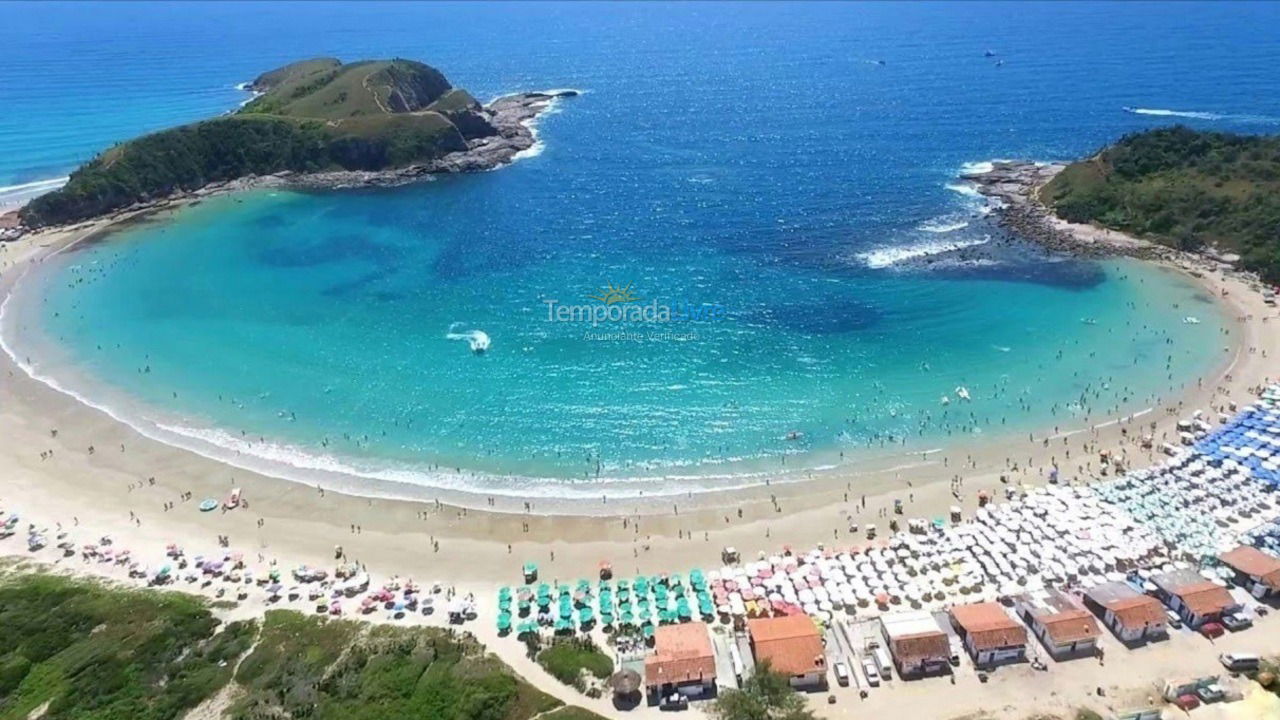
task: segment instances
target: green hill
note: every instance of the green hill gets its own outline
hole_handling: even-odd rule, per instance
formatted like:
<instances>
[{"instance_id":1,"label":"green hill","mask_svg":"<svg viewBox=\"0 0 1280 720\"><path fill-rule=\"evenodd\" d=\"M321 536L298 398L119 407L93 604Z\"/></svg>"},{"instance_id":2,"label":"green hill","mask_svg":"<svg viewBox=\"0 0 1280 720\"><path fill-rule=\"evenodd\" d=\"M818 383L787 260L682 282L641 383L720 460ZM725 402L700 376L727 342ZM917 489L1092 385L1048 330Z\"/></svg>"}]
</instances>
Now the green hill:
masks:
<instances>
[{"instance_id":1,"label":"green hill","mask_svg":"<svg viewBox=\"0 0 1280 720\"><path fill-rule=\"evenodd\" d=\"M1060 216L1073 222L1091 222L1186 250L1200 250L1207 247L1239 255L1242 268L1255 271L1270 283L1280 282L1280 136L1260 136L1196 131L1181 126L1128 135L1091 157L1068 166L1041 190L1040 199Z\"/></svg>"},{"instance_id":2,"label":"green hill","mask_svg":"<svg viewBox=\"0 0 1280 720\"><path fill-rule=\"evenodd\" d=\"M333 58L318 58L293 63L260 75L249 87L261 94L234 114L158 132L115 146L75 171L64 188L32 200L20 213L25 224L33 227L77 221L176 193L249 175L336 170L376 171L425 163L468 148L468 140L497 134L481 105L464 90L453 88L443 74L422 62L400 59L343 63Z\"/></svg>"}]
</instances>

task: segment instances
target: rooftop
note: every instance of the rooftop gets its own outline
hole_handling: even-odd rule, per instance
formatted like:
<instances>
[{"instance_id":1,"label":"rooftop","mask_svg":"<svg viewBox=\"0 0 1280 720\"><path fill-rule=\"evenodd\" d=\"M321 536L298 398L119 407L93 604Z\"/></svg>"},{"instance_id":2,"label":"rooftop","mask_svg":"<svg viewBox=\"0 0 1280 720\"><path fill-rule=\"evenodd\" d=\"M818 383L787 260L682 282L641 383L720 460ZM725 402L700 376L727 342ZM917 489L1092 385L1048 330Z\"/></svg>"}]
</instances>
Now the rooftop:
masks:
<instances>
[{"instance_id":1,"label":"rooftop","mask_svg":"<svg viewBox=\"0 0 1280 720\"><path fill-rule=\"evenodd\" d=\"M791 615L771 618L751 619L746 622L757 662L768 661L774 670L789 675L802 675L817 671L826 671L825 654L817 627L808 615Z\"/></svg>"},{"instance_id":2,"label":"rooftop","mask_svg":"<svg viewBox=\"0 0 1280 720\"><path fill-rule=\"evenodd\" d=\"M1223 587L1207 579L1199 573L1192 570L1175 570L1175 571L1154 576L1150 579L1156 586L1167 593L1179 597L1194 615L1210 615L1222 612L1236 605L1229 592Z\"/></svg>"},{"instance_id":3,"label":"rooftop","mask_svg":"<svg viewBox=\"0 0 1280 720\"><path fill-rule=\"evenodd\" d=\"M1254 577L1260 578L1263 583L1271 588L1280 589L1280 559L1263 552L1255 547L1242 545L1218 557L1222 562L1239 572Z\"/></svg>"},{"instance_id":4,"label":"rooftop","mask_svg":"<svg viewBox=\"0 0 1280 720\"><path fill-rule=\"evenodd\" d=\"M910 611L887 614L880 618L893 655L900 663L913 663L923 660L948 658L950 654L950 646L948 637L931 614L925 611Z\"/></svg>"},{"instance_id":5,"label":"rooftop","mask_svg":"<svg viewBox=\"0 0 1280 720\"><path fill-rule=\"evenodd\" d=\"M1140 593L1127 583L1119 582L1108 582L1091 588L1086 594L1090 599L1114 613L1121 625L1127 629L1141 629L1151 625L1162 625L1166 623L1163 606L1154 598Z\"/></svg>"},{"instance_id":6,"label":"rooftop","mask_svg":"<svg viewBox=\"0 0 1280 720\"><path fill-rule=\"evenodd\" d=\"M646 685L650 687L666 684L677 684L686 682L715 680L716 674L716 665L707 626L699 621L680 624L659 626L655 631L655 653L645 658L644 667Z\"/></svg>"},{"instance_id":7,"label":"rooftop","mask_svg":"<svg viewBox=\"0 0 1280 720\"><path fill-rule=\"evenodd\" d=\"M950 612L953 620L965 633L971 637L974 648L980 650L1026 645L1027 636L1025 628L1007 613L999 603L990 602L956 606Z\"/></svg>"},{"instance_id":8,"label":"rooftop","mask_svg":"<svg viewBox=\"0 0 1280 720\"><path fill-rule=\"evenodd\" d=\"M1050 589L1042 592L1025 594L1018 597L1017 601L1036 621L1043 625L1051 641L1059 645L1083 641L1100 636L1100 629L1096 621L1072 596L1055 589Z\"/></svg>"}]
</instances>

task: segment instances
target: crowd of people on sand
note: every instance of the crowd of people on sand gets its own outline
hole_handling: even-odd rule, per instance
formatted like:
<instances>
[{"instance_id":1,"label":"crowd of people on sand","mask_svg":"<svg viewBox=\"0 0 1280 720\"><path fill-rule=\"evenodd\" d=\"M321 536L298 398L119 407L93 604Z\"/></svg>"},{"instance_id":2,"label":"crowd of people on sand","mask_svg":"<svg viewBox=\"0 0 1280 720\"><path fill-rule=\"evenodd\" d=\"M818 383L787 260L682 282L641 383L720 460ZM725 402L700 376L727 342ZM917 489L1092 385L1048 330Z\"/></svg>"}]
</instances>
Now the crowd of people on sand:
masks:
<instances>
[{"instance_id":1,"label":"crowd of people on sand","mask_svg":"<svg viewBox=\"0 0 1280 720\"><path fill-rule=\"evenodd\" d=\"M348 559L343 546L335 546L333 570L299 565L285 571L279 560L257 553L255 560L232 548L229 535L216 535L216 549L194 554L175 542L147 553L137 552L109 534L91 533L76 515L68 526L56 521L52 528L27 519L9 503L0 502L0 542L17 543L13 538L25 527L26 555L59 569L157 588L172 587L214 598L309 610L331 616L354 615L374 620L402 621L413 616L420 622L462 624L477 618L475 596L439 581L421 584L394 575L376 584L364 563ZM140 518L130 510L130 521L140 525Z\"/></svg>"}]
</instances>

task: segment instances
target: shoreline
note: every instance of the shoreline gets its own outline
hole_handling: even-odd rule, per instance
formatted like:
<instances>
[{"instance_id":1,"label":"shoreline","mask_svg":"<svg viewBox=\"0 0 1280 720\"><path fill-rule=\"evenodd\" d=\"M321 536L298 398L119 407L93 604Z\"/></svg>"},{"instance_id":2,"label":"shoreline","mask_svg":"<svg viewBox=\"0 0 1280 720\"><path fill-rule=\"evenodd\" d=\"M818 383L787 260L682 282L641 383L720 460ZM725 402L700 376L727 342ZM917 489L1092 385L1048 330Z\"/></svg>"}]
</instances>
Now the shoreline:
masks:
<instances>
[{"instance_id":1,"label":"shoreline","mask_svg":"<svg viewBox=\"0 0 1280 720\"><path fill-rule=\"evenodd\" d=\"M574 481L553 477L494 474L462 468L455 477L477 479L450 485L452 473L440 470L437 485L397 478L398 469L350 467L361 459L313 455L303 448L297 458L275 458L200 438L195 427L186 434L148 415L130 419L98 396L81 394L19 362L14 364L25 374L124 425L145 438L236 471L359 498L437 506L510 515L542 515L604 519L626 516L642 517L715 510L729 494L749 496L750 502L777 505L779 496L812 506L805 497L815 491L831 496L909 494L922 483L940 483L944 474L954 478L973 473L1012 480L1009 446L1026 441L1033 455L1017 461L1024 478L1043 483L1056 454L1042 451L1041 442L1088 434L1118 450L1124 444L1126 428L1154 420L1154 435L1169 435L1177 419L1170 416L1186 403L1202 405L1206 399L1193 400L1200 388L1183 387L1164 394L1159 405L1135 399L1133 407L1074 418L1059 428L1030 425L1022 429L846 449L828 448L761 458L691 473L677 469L669 473L598 478L575 488ZM1125 254L1090 240L1072 247L1046 237L1083 232L1080 225L1038 232L1027 225L1030 220L1050 225L1043 206L1027 201L1062 165L993 161L989 170L961 171L960 179L976 183L978 192L991 199L999 223L1051 248L1104 257ZM157 207L145 206L75 226L45 231L33 237L49 237L53 247L39 259L83 243L93 242L130 223L153 221L157 215L198 203L210 193L199 191ZM1215 298L1234 344L1202 379L1213 378L1212 387L1230 375L1246 342L1241 336L1244 314L1225 300L1220 287L1171 252L1144 256L1150 265L1186 276ZM6 272L0 279L0 320L19 279ZM17 357L6 339L0 336L8 363ZM492 479L527 481L485 488ZM212 193L232 192L246 187L218 187ZM1018 226L1006 221L1009 216L1024 219ZM530 93L541 98L558 97L547 93Z\"/></svg>"},{"instance_id":2,"label":"shoreline","mask_svg":"<svg viewBox=\"0 0 1280 720\"><path fill-rule=\"evenodd\" d=\"M398 477L399 472L421 475L412 469L355 468L358 459L313 454L286 444L279 450L301 453L284 459L252 450L254 442L243 441L211 426L209 431L228 436L229 445L200 437L201 428L187 427L184 420L151 413L131 414L127 394L111 388L97 394L62 376L48 376L20 359L5 330L18 328L7 317L15 286L26 276L27 269L0 283L0 343L8 360L30 378L119 423L149 440L223 465L281 481L361 498L395 502L440 504L473 511L596 518L663 515L675 508L697 511L717 507L729 493L751 493L754 497L799 496L816 487L844 482L846 492L878 492L890 473L896 478L907 472L906 487L912 487L914 477L948 470L950 454L962 450L981 457L1017 441L1057 440L1116 426L1129 426L1159 410L1170 411L1170 405L1125 408L1073 418L1073 424L1048 428L1037 425L991 433L921 439L848 449L830 448L756 459L704 473L672 472L663 474L597 478L583 483L556 477L490 473L465 469L455 472L438 469L436 484ZM39 262L81 244L96 242L123 224L152 221L157 211L147 210L106 225L56 237L38 257ZM1216 362L1210 375L1223 375L1237 358ZM506 485L489 487L483 483L497 481ZM1038 479L1043 480L1046 470L1041 467ZM1173 399L1183 394L1175 389Z\"/></svg>"},{"instance_id":3,"label":"shoreline","mask_svg":"<svg viewBox=\"0 0 1280 720\"><path fill-rule=\"evenodd\" d=\"M1044 481L1048 461L1038 447L1047 434L1031 433L1031 455L1018 474L1010 472L1008 444L1015 436L951 439L944 446L925 449L887 448L879 452L860 453L854 460L829 467L781 471L763 470L740 487L660 490L659 496L603 499L596 506L594 490L588 498L575 498L559 504L555 499L538 499L526 506L527 496L514 492L500 497L467 490L453 492L422 487L404 488L388 482L391 492L359 492L349 496L357 499L418 504L501 514L572 516L598 520L628 516L658 518L669 514L677 518L682 503L687 514L709 515L728 493L743 496L755 507L766 503L775 515L781 512L779 496L804 507L817 507L811 496L885 495L891 493L914 495L926 485L940 484L942 474L994 477L1020 474L1022 480ZM1123 445L1124 433L1114 432L1153 415L1157 434L1169 432L1174 422L1170 412L1186 405L1202 406L1217 393L1190 392L1186 398L1173 398L1161 407L1150 407L1115 417L1090 417L1085 425L1067 427L1049 439L1058 440L1086 435L1100 444ZM174 209L197 198L184 198L161 208L143 208L70 228L44 231L19 242L30 244L28 260L35 262L72 244L89 241L115 229L119 224L144 220L162 209ZM1249 325L1241 319L1263 307L1260 302L1250 311L1226 302L1228 319L1237 350L1213 371L1210 388L1224 380L1240 389L1263 384L1264 375L1245 385L1230 379L1250 343L1248 333L1234 332ZM300 485L299 481L270 476L280 473L255 471L195 451L172 447L174 453L189 454L237 473L248 472L255 479ZM1222 302L1224 286L1201 273L1196 280ZM16 280L14 263L6 261L2 280L6 298ZM1185 274L1192 270L1186 265L1165 258L1158 263ZM10 376L15 370L28 374L6 355ZM690 531L710 524L700 521ZM1003 465L999 462L999 452L1005 452ZM1223 278L1220 283L1232 283L1236 279ZM936 514L941 503L931 503Z\"/></svg>"},{"instance_id":4,"label":"shoreline","mask_svg":"<svg viewBox=\"0 0 1280 720\"><path fill-rule=\"evenodd\" d=\"M904 518L943 516L953 504L970 517L983 490L999 500L1005 487L1045 483L1050 459L1069 450L1074 462L1089 463L1089 472L1065 472L1064 483L1095 480L1099 450L1116 450L1133 467L1156 462L1160 437L1176 438L1176 422L1196 408L1225 407L1228 401L1250 402L1250 388L1267 383L1267 355L1280 351L1280 337L1268 333L1267 318L1278 317L1244 278L1192 260L1159 260L1173 271L1189 273L1225 306L1233 349L1199 387L1125 422L1107 418L1054 435L1048 448L1041 437L1005 444L994 438L953 442L913 463L887 457L884 467L841 467L820 477L704 495L709 503L694 503L691 496L651 513L618 501L602 515L569 515L510 507L469 508L423 500L391 500L343 494L247 471L144 437L132 428L26 375L6 353L0 356L0 461L0 500L6 510L23 511L24 521L75 528L82 542L108 533L124 546L153 549L174 541L193 550L214 549L224 537L230 546L289 567L303 563L323 567L332 564L335 544L381 579L396 575L443 582L477 596L481 620L464 626L518 672L539 687L609 717L622 717L602 700L591 700L560 684L525 657L523 645L497 636L491 621L495 588L516 581L522 562L536 561L548 581L592 576L602 559L610 561L618 574L684 571L693 566L716 567L721 547L737 547L745 559L789 545L801 548L873 545L850 527L889 523L895 499L905 504ZM1025 692L1028 682L1043 683L1045 676L1020 667L983 686L967 675L960 681L974 692L964 705L975 710L1002 707L998 717L1017 717L1073 697L1085 703L1081 688L1120 682L1092 663L1083 661L1050 674L1060 698L1032 701ZM140 209L126 217L33 235L0 246L0 293L6 295L23 269L61 247L98 237L118 223L149 217L157 209ZM921 717L949 717L965 710L931 683L910 683L875 693L860 709L892 709L908 702ZM1213 657L1170 644L1144 653L1141 673L1209 672ZM233 488L243 488L247 508L203 514L194 507L203 498L223 499ZM1154 421L1155 448L1141 448L1138 436ZM1137 680L1117 687L1134 696ZM1244 636L1235 641L1242 649L1255 638ZM257 612L248 602L236 612ZM60 567L80 573L75 562ZM842 703L834 713L855 707Z\"/></svg>"}]
</instances>

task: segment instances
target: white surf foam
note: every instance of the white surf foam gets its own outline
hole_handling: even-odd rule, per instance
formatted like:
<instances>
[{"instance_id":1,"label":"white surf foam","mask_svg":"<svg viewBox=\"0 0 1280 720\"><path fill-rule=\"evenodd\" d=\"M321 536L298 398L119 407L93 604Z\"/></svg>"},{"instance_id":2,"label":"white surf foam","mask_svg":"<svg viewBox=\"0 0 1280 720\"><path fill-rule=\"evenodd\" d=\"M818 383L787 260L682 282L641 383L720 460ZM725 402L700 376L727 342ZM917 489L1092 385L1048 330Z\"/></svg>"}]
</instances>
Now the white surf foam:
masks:
<instances>
[{"instance_id":1,"label":"white surf foam","mask_svg":"<svg viewBox=\"0 0 1280 720\"><path fill-rule=\"evenodd\" d=\"M950 190L966 197L975 198L983 197L974 184L965 182L960 183L949 183L945 185L946 189Z\"/></svg>"},{"instance_id":2,"label":"white surf foam","mask_svg":"<svg viewBox=\"0 0 1280 720\"><path fill-rule=\"evenodd\" d=\"M40 195L56 190L68 182L69 177L63 176L7 186L0 186L0 207L9 207L21 205Z\"/></svg>"},{"instance_id":3,"label":"white surf foam","mask_svg":"<svg viewBox=\"0 0 1280 720\"><path fill-rule=\"evenodd\" d=\"M556 114L562 111L560 104L562 97L553 97L548 102L546 108L524 123L525 127L529 129L534 143L528 148L518 152L512 156L512 162L539 156L545 149L545 144L541 139L538 125L541 118L547 115ZM550 95L567 92L572 92L582 95L588 91L572 88L558 88L549 90L537 91ZM504 96L495 96L490 103L499 98Z\"/></svg>"},{"instance_id":4,"label":"white surf foam","mask_svg":"<svg viewBox=\"0 0 1280 720\"><path fill-rule=\"evenodd\" d=\"M876 269L891 267L903 262L985 244L990 238L951 241L931 241L910 245L882 247L860 253L855 257L869 268Z\"/></svg>"},{"instance_id":5,"label":"white surf foam","mask_svg":"<svg viewBox=\"0 0 1280 720\"><path fill-rule=\"evenodd\" d=\"M955 219L954 216L945 216L930 220L920 224L917 228L924 232L939 234L952 232L966 227L970 224L964 220Z\"/></svg>"}]
</instances>

